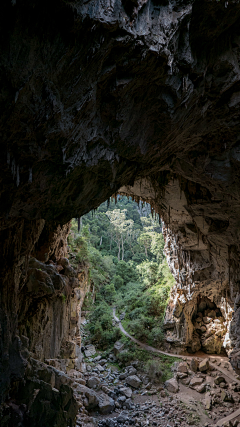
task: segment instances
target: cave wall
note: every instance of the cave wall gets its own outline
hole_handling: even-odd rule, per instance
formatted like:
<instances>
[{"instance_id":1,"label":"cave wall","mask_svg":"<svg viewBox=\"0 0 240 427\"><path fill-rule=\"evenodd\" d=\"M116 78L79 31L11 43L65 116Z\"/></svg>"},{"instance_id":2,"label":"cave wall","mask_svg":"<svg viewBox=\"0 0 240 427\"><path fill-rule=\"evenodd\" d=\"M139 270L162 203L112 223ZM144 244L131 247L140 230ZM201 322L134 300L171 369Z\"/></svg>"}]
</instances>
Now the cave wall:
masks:
<instances>
[{"instance_id":1,"label":"cave wall","mask_svg":"<svg viewBox=\"0 0 240 427\"><path fill-rule=\"evenodd\" d=\"M49 311L51 320L59 308L49 294L37 303L36 314L30 314L37 298L29 294L29 304L24 299L30 288L28 264L31 256L41 262L57 261L58 256L64 257L64 225L73 217L78 217L94 208L118 191L149 201L162 216L165 224L168 259L176 279L176 296L179 290L193 293L193 283L200 292L217 302L217 289L225 295L223 303L233 315L228 322L229 338L238 364L240 308L239 303L239 177L240 29L240 6L237 2L172 0L166 2L117 0L110 2L71 0L49 2L37 0L5 1L0 4L0 76L1 80L0 97L0 233L1 257L0 317L1 325L0 354L1 400L5 399L13 383L24 376L26 361L19 348L19 330L26 334L27 322L38 323L43 309ZM71 319L69 312L60 308L63 318ZM34 351L37 333L31 332ZM54 347L52 355L60 348L57 343ZM187 280L179 279L186 272ZM46 336L51 337L51 325Z\"/></svg>"},{"instance_id":2,"label":"cave wall","mask_svg":"<svg viewBox=\"0 0 240 427\"><path fill-rule=\"evenodd\" d=\"M134 186L125 186L120 189L121 194L131 195L137 200L142 198L150 203L163 218L163 232L165 240L165 254L171 271L175 279L175 284L172 290L165 317L164 325L166 332L167 350L177 353L182 353L186 351L195 352L199 350L203 350L208 353L219 353L225 350L229 356L237 359L236 353L239 346L239 335L238 331L239 313L238 305L239 297L239 267L236 261L239 253L239 244L235 238L238 234L238 218L231 214L232 206L224 204L222 200L210 194L205 187L180 177L172 175L165 186L161 196L156 197L157 189L153 182L146 180L136 182ZM199 300L206 298L220 309L222 316L218 319L206 319L206 323L196 324L196 315L198 310ZM195 327L205 326L207 331L197 331ZM208 317L208 314L203 312L203 316Z\"/></svg>"}]
</instances>

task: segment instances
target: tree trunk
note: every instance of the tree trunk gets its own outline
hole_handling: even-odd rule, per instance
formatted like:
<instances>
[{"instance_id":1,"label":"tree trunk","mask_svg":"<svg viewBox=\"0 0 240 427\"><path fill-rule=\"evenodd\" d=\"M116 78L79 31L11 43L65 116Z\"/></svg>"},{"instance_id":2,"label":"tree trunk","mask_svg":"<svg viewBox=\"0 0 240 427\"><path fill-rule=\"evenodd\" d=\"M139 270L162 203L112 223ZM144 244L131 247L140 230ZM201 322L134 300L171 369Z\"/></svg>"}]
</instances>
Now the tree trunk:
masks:
<instances>
[{"instance_id":1,"label":"tree trunk","mask_svg":"<svg viewBox=\"0 0 240 427\"><path fill-rule=\"evenodd\" d=\"M122 260L124 260L124 250L123 237L122 240Z\"/></svg>"},{"instance_id":2,"label":"tree trunk","mask_svg":"<svg viewBox=\"0 0 240 427\"><path fill-rule=\"evenodd\" d=\"M118 251L118 259L120 262L120 250L121 252L120 239L118 242L119 253Z\"/></svg>"}]
</instances>

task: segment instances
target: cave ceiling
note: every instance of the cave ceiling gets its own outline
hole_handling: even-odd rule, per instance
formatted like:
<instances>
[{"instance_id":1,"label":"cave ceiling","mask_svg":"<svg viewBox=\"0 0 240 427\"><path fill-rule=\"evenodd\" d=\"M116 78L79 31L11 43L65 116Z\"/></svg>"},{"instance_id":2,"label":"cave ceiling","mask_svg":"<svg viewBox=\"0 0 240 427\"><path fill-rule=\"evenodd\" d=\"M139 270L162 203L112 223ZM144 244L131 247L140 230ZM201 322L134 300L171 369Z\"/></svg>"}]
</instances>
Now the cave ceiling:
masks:
<instances>
[{"instance_id":1,"label":"cave ceiling","mask_svg":"<svg viewBox=\"0 0 240 427\"><path fill-rule=\"evenodd\" d=\"M3 227L8 226L15 218L40 219L65 223L74 216L79 216L96 207L124 185L133 185L135 180L146 177L155 182L156 191L167 183L173 173L202 186L209 199L228 200L237 207L239 202L239 134L240 72L239 68L240 40L239 20L240 5L230 2L226 8L223 2L186 2L176 1L163 3L156 1L123 2L119 1L55 2L50 9L45 2L18 1L6 4L2 14L0 71L1 79L0 107L1 163L1 196L0 211Z\"/></svg>"}]
</instances>

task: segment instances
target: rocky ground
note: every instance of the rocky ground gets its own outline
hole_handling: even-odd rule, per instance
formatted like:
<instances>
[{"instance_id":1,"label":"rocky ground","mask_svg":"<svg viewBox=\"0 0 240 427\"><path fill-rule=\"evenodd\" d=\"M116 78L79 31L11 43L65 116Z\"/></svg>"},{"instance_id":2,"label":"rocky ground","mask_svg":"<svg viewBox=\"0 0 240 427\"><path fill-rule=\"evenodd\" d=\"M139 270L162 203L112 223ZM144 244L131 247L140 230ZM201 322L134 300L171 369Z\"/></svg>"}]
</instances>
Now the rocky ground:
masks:
<instances>
[{"instance_id":1,"label":"rocky ground","mask_svg":"<svg viewBox=\"0 0 240 427\"><path fill-rule=\"evenodd\" d=\"M240 384L230 365L224 358L209 359L193 358L174 363L172 367L172 378L164 382L150 380L144 371L144 366L139 361L135 361L129 365L120 368L117 362L117 352L122 351L120 343L116 343L114 350L107 358L97 352L93 345L89 345L84 348L85 355L82 365L82 372L72 369L67 374L71 382L75 397L79 405L79 413L76 426L80 427L105 426L112 427L133 425L137 427L151 426L174 427L185 427L189 425L200 426L213 426L219 420L231 414L239 408L240 396ZM232 419L230 423L222 424L228 426L240 426L240 416ZM221 373L218 368L229 374L229 376ZM232 380L235 375L236 381Z\"/></svg>"}]
</instances>

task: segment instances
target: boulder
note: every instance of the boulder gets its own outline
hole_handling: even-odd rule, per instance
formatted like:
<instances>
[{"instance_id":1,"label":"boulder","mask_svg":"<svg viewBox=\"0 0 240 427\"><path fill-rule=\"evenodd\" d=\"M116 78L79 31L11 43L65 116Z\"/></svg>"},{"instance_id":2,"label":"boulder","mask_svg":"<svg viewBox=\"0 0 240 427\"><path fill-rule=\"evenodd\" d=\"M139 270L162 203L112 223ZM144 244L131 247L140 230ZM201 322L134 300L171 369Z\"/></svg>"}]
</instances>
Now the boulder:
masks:
<instances>
[{"instance_id":1,"label":"boulder","mask_svg":"<svg viewBox=\"0 0 240 427\"><path fill-rule=\"evenodd\" d=\"M199 363L199 370L202 372L204 372L208 370L209 368L209 362L207 358L203 360Z\"/></svg>"},{"instance_id":2,"label":"boulder","mask_svg":"<svg viewBox=\"0 0 240 427\"><path fill-rule=\"evenodd\" d=\"M128 373L122 373L119 375L119 379L122 380L126 379L128 375Z\"/></svg>"},{"instance_id":3,"label":"boulder","mask_svg":"<svg viewBox=\"0 0 240 427\"><path fill-rule=\"evenodd\" d=\"M193 387L201 385L203 382L204 381L203 378L195 377L194 376L191 380L189 385L191 386L189 387Z\"/></svg>"},{"instance_id":4,"label":"boulder","mask_svg":"<svg viewBox=\"0 0 240 427\"><path fill-rule=\"evenodd\" d=\"M171 379L166 381L165 384L166 387L168 391L175 393L177 393L179 389L179 386L177 380L174 378Z\"/></svg>"},{"instance_id":5,"label":"boulder","mask_svg":"<svg viewBox=\"0 0 240 427\"><path fill-rule=\"evenodd\" d=\"M119 341L115 342L113 351L114 351L115 356L116 356L123 350L124 346L124 344Z\"/></svg>"},{"instance_id":6,"label":"boulder","mask_svg":"<svg viewBox=\"0 0 240 427\"><path fill-rule=\"evenodd\" d=\"M209 335L206 339L202 341L202 346L205 352L209 354L211 354L215 353L220 354L222 346L222 341L221 339L215 331L212 331L212 333L210 337Z\"/></svg>"},{"instance_id":7,"label":"boulder","mask_svg":"<svg viewBox=\"0 0 240 427\"><path fill-rule=\"evenodd\" d=\"M182 379L187 377L189 375L187 373L179 372L177 374L177 378Z\"/></svg>"},{"instance_id":8,"label":"boulder","mask_svg":"<svg viewBox=\"0 0 240 427\"><path fill-rule=\"evenodd\" d=\"M124 395L128 398L131 398L132 394L132 391L130 387L124 387L122 388L121 389L120 387L119 392Z\"/></svg>"},{"instance_id":9,"label":"boulder","mask_svg":"<svg viewBox=\"0 0 240 427\"><path fill-rule=\"evenodd\" d=\"M222 390L221 393L221 397L222 401L227 402L234 402L233 396L227 391L226 390Z\"/></svg>"},{"instance_id":10,"label":"boulder","mask_svg":"<svg viewBox=\"0 0 240 427\"><path fill-rule=\"evenodd\" d=\"M208 317L212 318L213 319L217 318L216 317L216 311L214 310L210 310L212 311L208 312Z\"/></svg>"},{"instance_id":11,"label":"boulder","mask_svg":"<svg viewBox=\"0 0 240 427\"><path fill-rule=\"evenodd\" d=\"M96 351L95 346L90 344L90 345L85 346L85 348L84 353L87 358L94 356L96 353Z\"/></svg>"},{"instance_id":12,"label":"boulder","mask_svg":"<svg viewBox=\"0 0 240 427\"><path fill-rule=\"evenodd\" d=\"M142 382L139 377L136 376L136 375L132 375L126 378L126 383L132 387L135 388L139 388L141 386Z\"/></svg>"},{"instance_id":13,"label":"boulder","mask_svg":"<svg viewBox=\"0 0 240 427\"><path fill-rule=\"evenodd\" d=\"M128 369L128 373L129 375L133 375L137 374L137 372L136 368L135 368L132 366L131 365Z\"/></svg>"},{"instance_id":14,"label":"boulder","mask_svg":"<svg viewBox=\"0 0 240 427\"><path fill-rule=\"evenodd\" d=\"M124 402L124 407L125 405L127 409L131 410L133 406L132 400L129 398Z\"/></svg>"},{"instance_id":15,"label":"boulder","mask_svg":"<svg viewBox=\"0 0 240 427\"><path fill-rule=\"evenodd\" d=\"M195 387L194 388L197 392L201 393L205 392L206 388L206 384L202 383L202 384Z\"/></svg>"},{"instance_id":16,"label":"boulder","mask_svg":"<svg viewBox=\"0 0 240 427\"><path fill-rule=\"evenodd\" d=\"M205 407L208 410L212 409L211 408L212 403L212 399L210 394L208 391L205 395L204 401Z\"/></svg>"},{"instance_id":17,"label":"boulder","mask_svg":"<svg viewBox=\"0 0 240 427\"><path fill-rule=\"evenodd\" d=\"M190 364L190 368L193 372L197 372L199 364L199 361L198 363L197 359L192 358Z\"/></svg>"},{"instance_id":18,"label":"boulder","mask_svg":"<svg viewBox=\"0 0 240 427\"><path fill-rule=\"evenodd\" d=\"M177 372L186 373L188 373L188 366L186 362L183 362L179 363L179 364L177 368Z\"/></svg>"},{"instance_id":19,"label":"boulder","mask_svg":"<svg viewBox=\"0 0 240 427\"><path fill-rule=\"evenodd\" d=\"M206 324L208 324L213 320L209 317L203 317L203 322Z\"/></svg>"},{"instance_id":20,"label":"boulder","mask_svg":"<svg viewBox=\"0 0 240 427\"><path fill-rule=\"evenodd\" d=\"M185 385L189 385L190 381L190 378L189 377L185 377L187 378L180 379L180 382Z\"/></svg>"},{"instance_id":21,"label":"boulder","mask_svg":"<svg viewBox=\"0 0 240 427\"><path fill-rule=\"evenodd\" d=\"M100 384L100 380L99 377L93 376L94 377L90 377L87 382L87 386L90 388L92 388L96 387Z\"/></svg>"},{"instance_id":22,"label":"boulder","mask_svg":"<svg viewBox=\"0 0 240 427\"><path fill-rule=\"evenodd\" d=\"M224 377L220 375L221 376L217 376L214 380L214 382L217 386L218 385L223 382L224 384L226 381Z\"/></svg>"},{"instance_id":23,"label":"boulder","mask_svg":"<svg viewBox=\"0 0 240 427\"><path fill-rule=\"evenodd\" d=\"M121 404L122 405L126 400L126 396L120 396L117 400L117 402Z\"/></svg>"},{"instance_id":24,"label":"boulder","mask_svg":"<svg viewBox=\"0 0 240 427\"><path fill-rule=\"evenodd\" d=\"M206 309L207 305L205 301L201 301L199 304L198 309L199 312L202 312Z\"/></svg>"},{"instance_id":25,"label":"boulder","mask_svg":"<svg viewBox=\"0 0 240 427\"><path fill-rule=\"evenodd\" d=\"M100 393L98 396L98 404L99 410L101 414L106 414L111 412L114 410L115 404L113 399L104 393Z\"/></svg>"},{"instance_id":26,"label":"boulder","mask_svg":"<svg viewBox=\"0 0 240 427\"><path fill-rule=\"evenodd\" d=\"M85 396L87 397L88 401L88 405L90 409L97 407L98 403L98 398L96 392L91 389L87 387L82 385L78 385L76 389L76 391L84 397Z\"/></svg>"},{"instance_id":27,"label":"boulder","mask_svg":"<svg viewBox=\"0 0 240 427\"><path fill-rule=\"evenodd\" d=\"M111 391L112 390L105 385L101 385L103 386L101 387L103 392L107 394L109 394Z\"/></svg>"}]
</instances>

